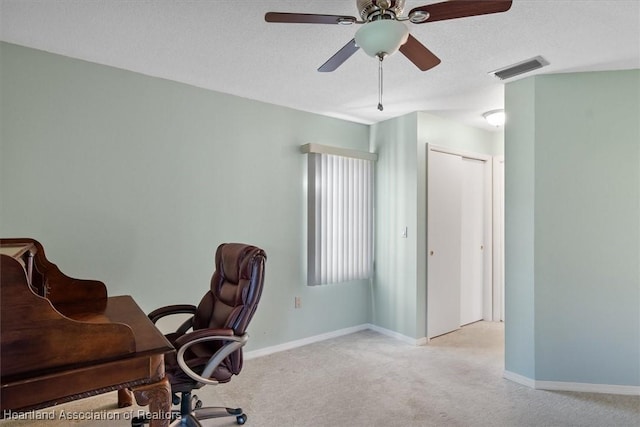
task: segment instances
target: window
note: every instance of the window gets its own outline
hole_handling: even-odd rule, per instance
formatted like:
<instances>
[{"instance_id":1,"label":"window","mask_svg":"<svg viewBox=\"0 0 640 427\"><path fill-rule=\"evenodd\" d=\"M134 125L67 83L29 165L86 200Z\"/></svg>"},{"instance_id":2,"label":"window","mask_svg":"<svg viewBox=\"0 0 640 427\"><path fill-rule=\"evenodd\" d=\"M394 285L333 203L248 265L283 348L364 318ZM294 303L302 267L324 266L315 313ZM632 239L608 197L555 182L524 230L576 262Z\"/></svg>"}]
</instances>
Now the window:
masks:
<instances>
[{"instance_id":1,"label":"window","mask_svg":"<svg viewBox=\"0 0 640 427\"><path fill-rule=\"evenodd\" d=\"M303 147L308 156L308 285L335 283L371 277L373 262L373 167L376 154L364 153L309 144Z\"/></svg>"}]
</instances>

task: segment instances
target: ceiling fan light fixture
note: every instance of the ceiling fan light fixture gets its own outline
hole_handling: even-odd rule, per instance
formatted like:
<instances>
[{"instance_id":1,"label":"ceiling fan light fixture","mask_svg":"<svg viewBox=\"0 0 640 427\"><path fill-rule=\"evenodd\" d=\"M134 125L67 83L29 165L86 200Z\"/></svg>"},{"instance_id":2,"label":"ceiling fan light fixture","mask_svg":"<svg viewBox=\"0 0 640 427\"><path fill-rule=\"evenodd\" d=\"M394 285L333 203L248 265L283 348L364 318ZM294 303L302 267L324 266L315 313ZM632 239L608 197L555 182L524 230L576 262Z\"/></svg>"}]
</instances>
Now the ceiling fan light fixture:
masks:
<instances>
[{"instance_id":1,"label":"ceiling fan light fixture","mask_svg":"<svg viewBox=\"0 0 640 427\"><path fill-rule=\"evenodd\" d=\"M492 110L487 112L482 115L488 123L493 126L498 127L503 126L505 122L505 111L502 109L498 109L496 110Z\"/></svg>"},{"instance_id":2,"label":"ceiling fan light fixture","mask_svg":"<svg viewBox=\"0 0 640 427\"><path fill-rule=\"evenodd\" d=\"M372 57L381 56L383 57L394 53L407 41L409 33L408 28L403 23L396 20L383 20L368 22L356 32L355 37L356 44L365 51L366 54Z\"/></svg>"}]
</instances>

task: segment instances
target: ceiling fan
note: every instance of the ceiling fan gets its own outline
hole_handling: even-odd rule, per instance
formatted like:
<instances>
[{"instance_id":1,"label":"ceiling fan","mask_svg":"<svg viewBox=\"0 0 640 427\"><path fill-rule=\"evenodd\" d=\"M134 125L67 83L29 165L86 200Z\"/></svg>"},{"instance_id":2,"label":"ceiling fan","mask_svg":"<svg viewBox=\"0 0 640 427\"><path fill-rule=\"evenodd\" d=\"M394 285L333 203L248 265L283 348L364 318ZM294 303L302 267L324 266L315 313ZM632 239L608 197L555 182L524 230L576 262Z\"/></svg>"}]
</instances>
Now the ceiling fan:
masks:
<instances>
[{"instance_id":1,"label":"ceiling fan","mask_svg":"<svg viewBox=\"0 0 640 427\"><path fill-rule=\"evenodd\" d=\"M361 20L353 16L297 13L269 12L265 14L265 21L272 23L297 23L345 25L364 24L356 33L355 37L317 69L321 72L330 72L335 70L361 48L369 55L379 59L379 93L381 99L382 89L382 59L398 50L423 72L438 65L442 61L420 42L410 34L405 21L417 24L504 12L510 9L513 0L452 0L420 6L410 10L407 16L402 16L406 0L356 0L356 4ZM377 108L382 111L382 105L380 101Z\"/></svg>"}]
</instances>

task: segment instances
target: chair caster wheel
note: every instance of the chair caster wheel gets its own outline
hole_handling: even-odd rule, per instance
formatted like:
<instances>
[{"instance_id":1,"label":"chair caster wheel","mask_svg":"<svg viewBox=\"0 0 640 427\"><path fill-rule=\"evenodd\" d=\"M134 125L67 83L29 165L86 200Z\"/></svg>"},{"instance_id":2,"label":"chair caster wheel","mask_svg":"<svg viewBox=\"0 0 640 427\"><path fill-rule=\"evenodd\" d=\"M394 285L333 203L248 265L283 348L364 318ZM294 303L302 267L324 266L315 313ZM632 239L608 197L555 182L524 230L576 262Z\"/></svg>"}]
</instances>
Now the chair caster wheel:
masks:
<instances>
[{"instance_id":1,"label":"chair caster wheel","mask_svg":"<svg viewBox=\"0 0 640 427\"><path fill-rule=\"evenodd\" d=\"M242 425L244 425L246 422L247 418L246 414L242 414L238 416L237 415L236 420L237 424Z\"/></svg>"},{"instance_id":2,"label":"chair caster wheel","mask_svg":"<svg viewBox=\"0 0 640 427\"><path fill-rule=\"evenodd\" d=\"M196 396L198 395L193 395L192 398L191 402L193 410L194 409L198 409L202 408L202 401Z\"/></svg>"}]
</instances>

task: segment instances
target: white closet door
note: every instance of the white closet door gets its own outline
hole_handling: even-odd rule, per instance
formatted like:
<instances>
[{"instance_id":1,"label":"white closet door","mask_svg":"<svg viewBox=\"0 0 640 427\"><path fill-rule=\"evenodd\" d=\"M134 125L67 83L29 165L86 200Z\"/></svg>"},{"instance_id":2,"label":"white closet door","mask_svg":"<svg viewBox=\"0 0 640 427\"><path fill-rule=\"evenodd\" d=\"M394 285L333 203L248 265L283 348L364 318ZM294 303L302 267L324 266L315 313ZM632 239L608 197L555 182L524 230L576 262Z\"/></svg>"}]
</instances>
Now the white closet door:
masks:
<instances>
[{"instance_id":1,"label":"white closet door","mask_svg":"<svg viewBox=\"0 0 640 427\"><path fill-rule=\"evenodd\" d=\"M462 180L461 203L461 274L460 311L460 325L465 325L483 319L483 307L485 248L484 228L485 222L485 170L486 162L474 159L462 158L462 167L461 174Z\"/></svg>"},{"instance_id":2,"label":"white closet door","mask_svg":"<svg viewBox=\"0 0 640 427\"><path fill-rule=\"evenodd\" d=\"M461 196L462 157L430 150L428 154L427 213L428 218L427 233L427 333L430 338L450 332L459 328L460 320L461 226Z\"/></svg>"}]
</instances>

